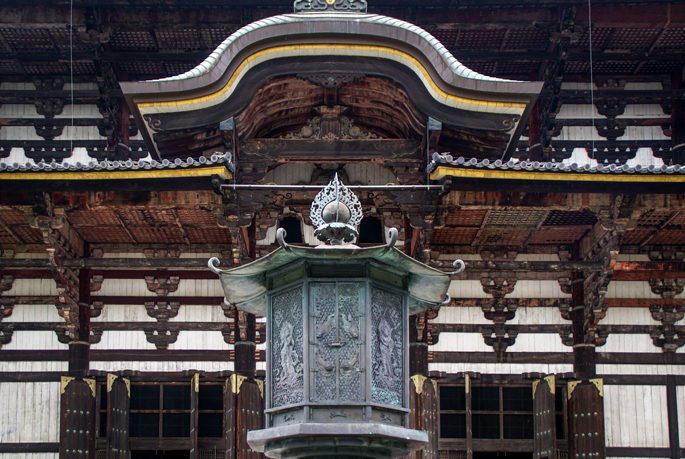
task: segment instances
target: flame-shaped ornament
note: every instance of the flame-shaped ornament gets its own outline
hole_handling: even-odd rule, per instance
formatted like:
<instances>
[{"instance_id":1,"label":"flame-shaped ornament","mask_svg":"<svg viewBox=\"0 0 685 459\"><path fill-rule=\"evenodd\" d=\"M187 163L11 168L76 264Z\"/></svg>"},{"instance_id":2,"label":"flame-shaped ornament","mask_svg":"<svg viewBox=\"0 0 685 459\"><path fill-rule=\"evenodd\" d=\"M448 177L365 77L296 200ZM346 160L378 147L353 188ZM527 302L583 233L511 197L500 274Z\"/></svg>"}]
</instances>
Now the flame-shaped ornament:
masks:
<instances>
[{"instance_id":1,"label":"flame-shaped ornament","mask_svg":"<svg viewBox=\"0 0 685 459\"><path fill-rule=\"evenodd\" d=\"M355 228L360 222L362 218L362 208L357 196L346 187L338 178L336 173L334 179L323 189L317 194L310 208L310 216L313 223L317 228L314 233L317 238L332 245L340 245L344 242L350 242L359 235Z\"/></svg>"}]
</instances>

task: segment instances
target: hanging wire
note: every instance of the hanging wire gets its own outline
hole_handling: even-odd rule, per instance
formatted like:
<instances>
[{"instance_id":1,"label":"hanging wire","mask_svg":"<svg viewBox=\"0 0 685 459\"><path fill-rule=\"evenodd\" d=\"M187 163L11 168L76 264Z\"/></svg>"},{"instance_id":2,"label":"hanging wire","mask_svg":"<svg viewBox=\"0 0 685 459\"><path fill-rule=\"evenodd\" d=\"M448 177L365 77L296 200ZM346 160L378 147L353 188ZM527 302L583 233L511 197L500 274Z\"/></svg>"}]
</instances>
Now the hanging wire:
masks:
<instances>
[{"instance_id":1,"label":"hanging wire","mask_svg":"<svg viewBox=\"0 0 685 459\"><path fill-rule=\"evenodd\" d=\"M591 138L591 142L592 147L591 158L595 160L595 135L596 131L595 124L594 112L595 108L594 103L594 89L593 66L593 55L592 32L591 5L591 0L588 0L588 21L589 43L590 74L590 78L591 112L591 121L592 125Z\"/></svg>"},{"instance_id":2,"label":"hanging wire","mask_svg":"<svg viewBox=\"0 0 685 459\"><path fill-rule=\"evenodd\" d=\"M69 37L70 59L70 86L71 108L71 132L69 137L70 139L70 151L72 157L74 153L73 143L74 131L74 90L73 67L73 30L73 0L70 0L70 24Z\"/></svg>"}]
</instances>

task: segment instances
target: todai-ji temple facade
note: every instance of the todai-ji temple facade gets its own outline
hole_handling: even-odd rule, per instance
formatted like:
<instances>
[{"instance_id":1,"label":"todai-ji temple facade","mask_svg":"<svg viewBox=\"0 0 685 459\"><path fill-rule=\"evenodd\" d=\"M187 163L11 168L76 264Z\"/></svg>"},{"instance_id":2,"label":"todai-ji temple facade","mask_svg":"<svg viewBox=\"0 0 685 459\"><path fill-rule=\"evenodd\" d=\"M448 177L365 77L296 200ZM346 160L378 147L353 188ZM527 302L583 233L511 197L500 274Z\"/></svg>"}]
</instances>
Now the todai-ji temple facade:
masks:
<instances>
[{"instance_id":1,"label":"todai-ji temple facade","mask_svg":"<svg viewBox=\"0 0 685 459\"><path fill-rule=\"evenodd\" d=\"M676 1L470 0L397 1L331 0L197 0L0 2L0 459L290 459L303 458L520 459L683 458L685 446L685 4Z\"/></svg>"}]
</instances>

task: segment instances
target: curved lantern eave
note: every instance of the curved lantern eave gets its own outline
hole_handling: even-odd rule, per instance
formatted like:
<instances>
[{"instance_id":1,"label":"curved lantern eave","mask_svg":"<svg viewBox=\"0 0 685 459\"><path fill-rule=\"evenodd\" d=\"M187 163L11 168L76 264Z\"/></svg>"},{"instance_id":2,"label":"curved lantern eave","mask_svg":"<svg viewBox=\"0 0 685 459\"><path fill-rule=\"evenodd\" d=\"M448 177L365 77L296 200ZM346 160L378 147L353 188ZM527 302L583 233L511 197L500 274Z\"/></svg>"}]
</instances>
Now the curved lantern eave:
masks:
<instances>
[{"instance_id":1,"label":"curved lantern eave","mask_svg":"<svg viewBox=\"0 0 685 459\"><path fill-rule=\"evenodd\" d=\"M409 313L414 314L422 312L445 302L448 298L447 291L450 285L451 273L442 272L417 261L394 247L384 246L361 248L355 246L348 248L344 246L337 248L280 247L263 258L242 266L227 270L218 268L218 260L210 259L207 266L219 276L228 303L241 310L261 316L266 316L268 283L266 273L278 270L299 260L332 262L343 260L354 262L374 261L393 269L407 274L407 290L409 294Z\"/></svg>"}]
</instances>

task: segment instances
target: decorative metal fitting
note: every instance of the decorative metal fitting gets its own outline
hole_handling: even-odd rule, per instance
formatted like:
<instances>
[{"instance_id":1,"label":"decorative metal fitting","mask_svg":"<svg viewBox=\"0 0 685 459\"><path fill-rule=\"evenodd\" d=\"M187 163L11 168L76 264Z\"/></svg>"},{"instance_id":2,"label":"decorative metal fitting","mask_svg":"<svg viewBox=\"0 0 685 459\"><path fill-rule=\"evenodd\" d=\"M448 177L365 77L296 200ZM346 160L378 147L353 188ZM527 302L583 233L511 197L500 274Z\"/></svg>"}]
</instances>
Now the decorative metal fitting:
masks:
<instances>
[{"instance_id":1,"label":"decorative metal fitting","mask_svg":"<svg viewBox=\"0 0 685 459\"><path fill-rule=\"evenodd\" d=\"M311 206L310 216L312 221L317 227L314 234L319 240L335 245L340 245L344 242L350 242L359 235L354 226L358 226L362 218L362 209L358 197L346 187L339 179L336 173L332 181L317 194Z\"/></svg>"},{"instance_id":2,"label":"decorative metal fitting","mask_svg":"<svg viewBox=\"0 0 685 459\"><path fill-rule=\"evenodd\" d=\"M302 12L312 12L329 11L363 13L367 12L367 4L366 0L295 0L293 5L295 13Z\"/></svg>"}]
</instances>

